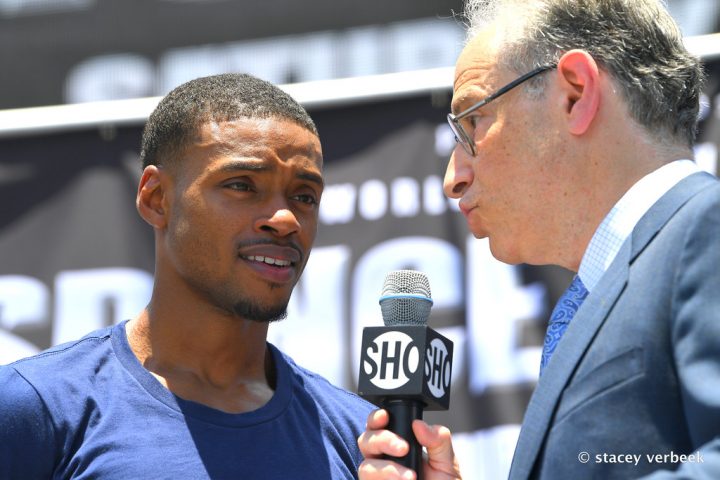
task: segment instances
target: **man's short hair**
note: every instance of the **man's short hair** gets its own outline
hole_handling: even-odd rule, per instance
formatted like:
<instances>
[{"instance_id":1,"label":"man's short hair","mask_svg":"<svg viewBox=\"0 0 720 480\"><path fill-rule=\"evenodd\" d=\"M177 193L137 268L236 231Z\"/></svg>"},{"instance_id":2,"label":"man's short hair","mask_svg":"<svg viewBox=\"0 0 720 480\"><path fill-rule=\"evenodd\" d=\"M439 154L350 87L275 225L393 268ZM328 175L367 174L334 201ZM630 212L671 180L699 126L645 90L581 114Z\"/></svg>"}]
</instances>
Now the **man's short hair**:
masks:
<instances>
[{"instance_id":1,"label":"man's short hair","mask_svg":"<svg viewBox=\"0 0 720 480\"><path fill-rule=\"evenodd\" d=\"M247 74L229 73L194 79L177 87L161 100L150 116L143 132L141 144L141 159L143 168L149 165L172 165L182 151L193 139L202 125L209 122L233 121L242 118L275 118L289 120L303 127L317 136L318 132L314 123L304 108L289 95L275 85Z\"/></svg>"},{"instance_id":2,"label":"man's short hair","mask_svg":"<svg viewBox=\"0 0 720 480\"><path fill-rule=\"evenodd\" d=\"M660 142L670 144L684 143L691 146L696 136L700 96L704 79L702 67L698 59L689 53L684 46L680 30L660 0L467 0L466 13L469 24L468 34L470 39L490 24L498 25L501 33L500 48L501 62L519 75L539 66L556 62L566 52L572 49L581 49L590 53L602 69L610 73L623 96L633 119ZM541 75L535 83L545 81Z\"/></svg>"}]
</instances>

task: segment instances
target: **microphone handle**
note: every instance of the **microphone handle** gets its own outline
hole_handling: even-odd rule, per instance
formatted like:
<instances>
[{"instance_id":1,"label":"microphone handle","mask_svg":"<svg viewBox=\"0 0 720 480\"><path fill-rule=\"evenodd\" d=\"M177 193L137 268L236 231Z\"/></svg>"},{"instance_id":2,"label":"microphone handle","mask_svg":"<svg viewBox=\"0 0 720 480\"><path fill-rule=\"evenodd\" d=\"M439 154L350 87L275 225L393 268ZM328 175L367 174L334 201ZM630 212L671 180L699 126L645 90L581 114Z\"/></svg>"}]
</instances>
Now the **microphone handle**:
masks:
<instances>
[{"instance_id":1,"label":"microphone handle","mask_svg":"<svg viewBox=\"0 0 720 480\"><path fill-rule=\"evenodd\" d=\"M409 450L408 454L402 457L395 457L387 455L383 457L391 460L415 471L417 480L423 480L423 451L412 430L412 421L416 419L422 419L423 415L424 403L417 400L392 398L386 398L383 402L383 407L389 414L388 430L392 431L407 441L409 445Z\"/></svg>"}]
</instances>

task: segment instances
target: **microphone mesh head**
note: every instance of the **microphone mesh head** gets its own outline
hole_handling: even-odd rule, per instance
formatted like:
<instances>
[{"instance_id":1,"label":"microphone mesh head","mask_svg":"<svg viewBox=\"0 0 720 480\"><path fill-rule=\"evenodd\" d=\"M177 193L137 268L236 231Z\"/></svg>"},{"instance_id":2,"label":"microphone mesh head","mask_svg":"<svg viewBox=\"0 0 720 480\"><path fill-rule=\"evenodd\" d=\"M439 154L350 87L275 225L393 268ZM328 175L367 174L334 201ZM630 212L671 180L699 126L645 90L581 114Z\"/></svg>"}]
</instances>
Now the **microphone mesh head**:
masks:
<instances>
[{"instance_id":1,"label":"microphone mesh head","mask_svg":"<svg viewBox=\"0 0 720 480\"><path fill-rule=\"evenodd\" d=\"M399 270L387 273L383 288L380 303L383 318L385 326L410 325L426 325L432 304L432 300L429 282L427 276L423 273L411 270Z\"/></svg>"}]
</instances>

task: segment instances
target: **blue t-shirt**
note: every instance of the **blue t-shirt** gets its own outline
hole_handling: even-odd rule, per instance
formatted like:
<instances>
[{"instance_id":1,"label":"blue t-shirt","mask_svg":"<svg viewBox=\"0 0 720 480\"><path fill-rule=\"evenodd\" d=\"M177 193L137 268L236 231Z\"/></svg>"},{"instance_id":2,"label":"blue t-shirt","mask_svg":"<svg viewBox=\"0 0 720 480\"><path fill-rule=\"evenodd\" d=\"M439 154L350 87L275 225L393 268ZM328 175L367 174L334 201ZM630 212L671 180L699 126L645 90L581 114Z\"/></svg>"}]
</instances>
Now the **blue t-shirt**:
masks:
<instances>
[{"instance_id":1,"label":"blue t-shirt","mask_svg":"<svg viewBox=\"0 0 720 480\"><path fill-rule=\"evenodd\" d=\"M277 371L277 386L271 400L258 410L240 414L229 414L177 397L161 385L137 360L127 341L124 323L94 332L75 342L58 346L37 355L0 368L0 479L172 479L356 479L361 456L356 443L372 405L353 394L333 386L323 378L300 367L270 344Z\"/></svg>"}]
</instances>

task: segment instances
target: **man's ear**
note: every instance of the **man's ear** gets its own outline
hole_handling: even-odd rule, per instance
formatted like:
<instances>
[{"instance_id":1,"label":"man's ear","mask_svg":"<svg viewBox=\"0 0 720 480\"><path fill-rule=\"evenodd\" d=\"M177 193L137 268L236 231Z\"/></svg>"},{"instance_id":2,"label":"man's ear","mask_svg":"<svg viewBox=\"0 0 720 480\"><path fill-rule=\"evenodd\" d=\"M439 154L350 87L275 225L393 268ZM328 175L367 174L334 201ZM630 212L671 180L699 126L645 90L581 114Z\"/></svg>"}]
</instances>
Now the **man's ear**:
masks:
<instances>
[{"instance_id":1,"label":"man's ear","mask_svg":"<svg viewBox=\"0 0 720 480\"><path fill-rule=\"evenodd\" d=\"M558 62L557 68L561 83L561 87L565 93L566 111L569 132L575 135L582 135L586 133L596 116L599 107L601 96L601 89L598 65L588 52L581 50L570 50L563 55Z\"/></svg>"},{"instance_id":2,"label":"man's ear","mask_svg":"<svg viewBox=\"0 0 720 480\"><path fill-rule=\"evenodd\" d=\"M167 201L166 197L167 193L165 184L167 180L166 175L161 169L154 165L149 165L144 170L138 186L136 201L136 207L141 217L152 226L159 229L164 228L167 224Z\"/></svg>"}]
</instances>

